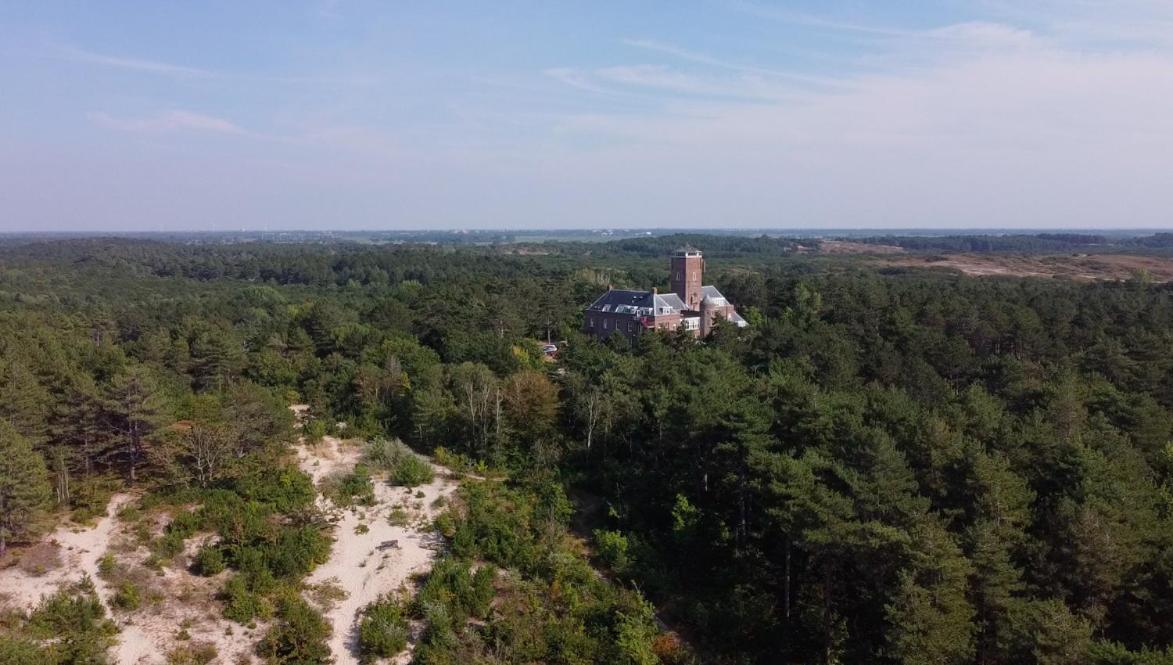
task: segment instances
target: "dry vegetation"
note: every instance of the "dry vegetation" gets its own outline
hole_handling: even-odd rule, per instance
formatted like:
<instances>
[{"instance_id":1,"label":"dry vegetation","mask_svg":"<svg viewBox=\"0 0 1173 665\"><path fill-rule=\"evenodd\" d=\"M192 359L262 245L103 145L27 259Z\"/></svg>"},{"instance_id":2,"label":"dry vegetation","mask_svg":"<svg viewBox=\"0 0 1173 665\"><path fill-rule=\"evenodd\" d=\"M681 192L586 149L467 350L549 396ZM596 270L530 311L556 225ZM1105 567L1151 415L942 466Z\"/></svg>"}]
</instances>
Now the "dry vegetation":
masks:
<instances>
[{"instance_id":1,"label":"dry vegetation","mask_svg":"<svg viewBox=\"0 0 1173 665\"><path fill-rule=\"evenodd\" d=\"M942 255L906 255L896 258L885 258L880 260L881 265L909 267L941 268L955 270L971 276L1003 276L1063 278L1083 281L1131 279L1142 273L1155 282L1173 281L1173 258L1124 254L1080 255L1042 255L1038 256L997 254L946 254Z\"/></svg>"}]
</instances>

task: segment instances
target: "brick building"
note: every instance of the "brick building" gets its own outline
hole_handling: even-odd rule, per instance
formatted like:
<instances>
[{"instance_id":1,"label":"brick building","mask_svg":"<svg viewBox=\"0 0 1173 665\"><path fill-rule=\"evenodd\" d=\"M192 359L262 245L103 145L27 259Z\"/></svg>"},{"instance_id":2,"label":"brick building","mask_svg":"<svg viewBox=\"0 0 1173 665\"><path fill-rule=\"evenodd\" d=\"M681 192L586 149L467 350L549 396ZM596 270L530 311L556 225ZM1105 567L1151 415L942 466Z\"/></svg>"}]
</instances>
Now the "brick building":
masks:
<instances>
[{"instance_id":1,"label":"brick building","mask_svg":"<svg viewBox=\"0 0 1173 665\"><path fill-rule=\"evenodd\" d=\"M655 287L650 291L610 289L585 310L583 331L598 339L604 339L617 332L632 340L648 330L674 331L683 328L698 336L708 336L713 322L720 317L742 328L748 324L715 286L703 285L704 258L701 252L693 248L682 248L671 257L670 292L661 294Z\"/></svg>"}]
</instances>

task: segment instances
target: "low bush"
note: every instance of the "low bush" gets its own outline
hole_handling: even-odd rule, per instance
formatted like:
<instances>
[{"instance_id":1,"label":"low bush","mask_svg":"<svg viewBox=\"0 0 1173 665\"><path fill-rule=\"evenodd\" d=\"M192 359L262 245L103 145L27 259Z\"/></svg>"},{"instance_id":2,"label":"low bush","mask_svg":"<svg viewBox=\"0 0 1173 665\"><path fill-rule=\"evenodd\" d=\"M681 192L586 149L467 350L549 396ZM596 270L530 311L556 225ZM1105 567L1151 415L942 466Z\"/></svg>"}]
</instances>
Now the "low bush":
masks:
<instances>
[{"instance_id":1,"label":"low bush","mask_svg":"<svg viewBox=\"0 0 1173 665\"><path fill-rule=\"evenodd\" d=\"M398 599L393 596L385 596L364 608L359 628L359 649L363 662L369 662L376 659L393 657L405 649L409 632L408 620Z\"/></svg>"},{"instance_id":2,"label":"low bush","mask_svg":"<svg viewBox=\"0 0 1173 665\"><path fill-rule=\"evenodd\" d=\"M471 460L465 455L453 452L444 447L437 447L434 452L433 456L437 464L443 466L456 473L464 473L468 471L472 465Z\"/></svg>"},{"instance_id":3,"label":"low bush","mask_svg":"<svg viewBox=\"0 0 1173 665\"><path fill-rule=\"evenodd\" d=\"M389 439L377 438L367 444L363 459L373 467L387 471L393 484L408 487L413 487L430 482L435 475L430 464L398 439Z\"/></svg>"},{"instance_id":4,"label":"low bush","mask_svg":"<svg viewBox=\"0 0 1173 665\"><path fill-rule=\"evenodd\" d=\"M226 567L223 551L217 545L207 544L202 547L196 556L194 566L194 571L199 574L205 576L213 576L223 571Z\"/></svg>"},{"instance_id":5,"label":"low bush","mask_svg":"<svg viewBox=\"0 0 1173 665\"><path fill-rule=\"evenodd\" d=\"M21 639L0 647L1 662L21 663L27 655L27 644L39 642L40 659L28 662L43 665L47 663L107 663L107 652L114 643L118 628L109 620L91 581L88 577L75 584L62 588L54 595L44 599L23 624L12 631L20 635Z\"/></svg>"},{"instance_id":6,"label":"low bush","mask_svg":"<svg viewBox=\"0 0 1173 665\"><path fill-rule=\"evenodd\" d=\"M134 583L130 581L123 581L118 587L112 599L112 604L119 609L126 611L133 611L139 609L142 604L142 595L138 586Z\"/></svg>"},{"instance_id":7,"label":"low bush","mask_svg":"<svg viewBox=\"0 0 1173 665\"><path fill-rule=\"evenodd\" d=\"M122 484L121 480L115 476L105 475L96 475L88 477L83 477L75 481L71 488L70 497L71 519L81 524L97 518L105 516L110 499L113 494Z\"/></svg>"},{"instance_id":8,"label":"low bush","mask_svg":"<svg viewBox=\"0 0 1173 665\"><path fill-rule=\"evenodd\" d=\"M304 665L324 665L332 662L331 652L327 641L331 632L330 626L317 611L297 595L292 594L282 600L278 614L278 619L258 645L257 653L271 662Z\"/></svg>"},{"instance_id":9,"label":"low bush","mask_svg":"<svg viewBox=\"0 0 1173 665\"><path fill-rule=\"evenodd\" d=\"M387 439L379 437L367 443L363 457L365 462L375 468L391 472L402 460L414 455L413 450L397 438Z\"/></svg>"},{"instance_id":10,"label":"low bush","mask_svg":"<svg viewBox=\"0 0 1173 665\"><path fill-rule=\"evenodd\" d=\"M7 665L45 665L46 661L45 654L40 645L34 642L22 638L0 635L0 663Z\"/></svg>"},{"instance_id":11,"label":"low bush","mask_svg":"<svg viewBox=\"0 0 1173 665\"><path fill-rule=\"evenodd\" d=\"M262 470L258 473L244 476L235 483L236 492L246 499L271 506L276 511L283 514L291 514L311 508L317 495L310 477L295 467L286 466L278 468Z\"/></svg>"},{"instance_id":12,"label":"low bush","mask_svg":"<svg viewBox=\"0 0 1173 665\"><path fill-rule=\"evenodd\" d=\"M332 500L334 504L340 507L350 507L356 505L370 506L375 503L374 487L371 480L369 467L364 464L357 464L352 472L330 476L323 480L319 488L322 494Z\"/></svg>"},{"instance_id":13,"label":"low bush","mask_svg":"<svg viewBox=\"0 0 1173 665\"><path fill-rule=\"evenodd\" d=\"M410 523L410 515L404 508L397 506L389 511L388 521L392 526L405 527Z\"/></svg>"},{"instance_id":14,"label":"low bush","mask_svg":"<svg viewBox=\"0 0 1173 665\"><path fill-rule=\"evenodd\" d=\"M308 573L316 566L328 560L332 544L330 539L316 526L305 526L282 531L276 542L263 548L263 559L268 570L278 579L297 579Z\"/></svg>"},{"instance_id":15,"label":"low bush","mask_svg":"<svg viewBox=\"0 0 1173 665\"><path fill-rule=\"evenodd\" d=\"M416 616L424 616L429 605L445 604L447 613L457 625L461 625L470 617L481 619L487 616L494 593L493 583L496 573L495 567L490 564L483 564L473 574L469 561L448 557L436 564L416 597L414 607Z\"/></svg>"},{"instance_id":16,"label":"low bush","mask_svg":"<svg viewBox=\"0 0 1173 665\"><path fill-rule=\"evenodd\" d=\"M623 574L628 570L630 563L628 551L630 546L628 540L621 532L596 529L593 534L599 557L604 563L616 573Z\"/></svg>"},{"instance_id":17,"label":"low bush","mask_svg":"<svg viewBox=\"0 0 1173 665\"><path fill-rule=\"evenodd\" d=\"M406 487L414 487L431 482L435 476L430 464L424 459L416 455L411 456L403 459L390 473L390 479L393 484Z\"/></svg>"},{"instance_id":18,"label":"low bush","mask_svg":"<svg viewBox=\"0 0 1173 665\"><path fill-rule=\"evenodd\" d=\"M237 575L227 581L221 595L224 602L224 617L246 626L255 619L265 617L269 614L268 607L263 598L251 590L242 575Z\"/></svg>"},{"instance_id":19,"label":"low bush","mask_svg":"<svg viewBox=\"0 0 1173 665\"><path fill-rule=\"evenodd\" d=\"M210 642L198 642L188 645L180 646L167 653L167 665L207 665L215 661L218 655L215 645Z\"/></svg>"}]
</instances>

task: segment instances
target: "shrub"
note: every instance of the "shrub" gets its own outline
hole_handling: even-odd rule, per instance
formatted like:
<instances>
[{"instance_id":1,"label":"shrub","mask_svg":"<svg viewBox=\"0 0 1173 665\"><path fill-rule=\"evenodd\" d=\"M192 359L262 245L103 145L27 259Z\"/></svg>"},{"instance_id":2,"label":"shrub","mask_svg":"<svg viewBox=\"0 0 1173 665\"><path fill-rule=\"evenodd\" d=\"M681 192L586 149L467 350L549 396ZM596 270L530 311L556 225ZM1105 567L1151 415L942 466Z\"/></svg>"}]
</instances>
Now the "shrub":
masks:
<instances>
[{"instance_id":1,"label":"shrub","mask_svg":"<svg viewBox=\"0 0 1173 665\"><path fill-rule=\"evenodd\" d=\"M228 580L221 595L225 601L224 616L229 619L243 625L248 625L254 618L266 616L266 609L261 598L249 589L243 576L238 575Z\"/></svg>"},{"instance_id":2,"label":"shrub","mask_svg":"<svg viewBox=\"0 0 1173 665\"><path fill-rule=\"evenodd\" d=\"M326 664L332 662L331 653L327 640L330 634L330 627L319 613L298 596L289 596L282 601L277 621L258 645L257 650L258 654L279 663L296 663L300 665Z\"/></svg>"},{"instance_id":3,"label":"shrub","mask_svg":"<svg viewBox=\"0 0 1173 665\"><path fill-rule=\"evenodd\" d=\"M377 438L367 444L363 459L373 467L387 471L393 484L409 487L413 487L430 482L434 476L431 465L398 439L389 439Z\"/></svg>"},{"instance_id":4,"label":"shrub","mask_svg":"<svg viewBox=\"0 0 1173 665\"><path fill-rule=\"evenodd\" d=\"M36 643L15 637L0 636L0 662L9 665L42 665L46 664L45 654Z\"/></svg>"},{"instance_id":5,"label":"shrub","mask_svg":"<svg viewBox=\"0 0 1173 665\"><path fill-rule=\"evenodd\" d=\"M410 521L410 515L404 508L396 506L389 512L388 521L392 526L404 527L408 525Z\"/></svg>"},{"instance_id":6,"label":"shrub","mask_svg":"<svg viewBox=\"0 0 1173 665\"><path fill-rule=\"evenodd\" d=\"M303 433L307 443L315 444L321 441L327 433L327 427L325 422L317 419L307 421L303 427Z\"/></svg>"},{"instance_id":7,"label":"shrub","mask_svg":"<svg viewBox=\"0 0 1173 665\"><path fill-rule=\"evenodd\" d=\"M277 542L265 548L263 561L275 578L299 578L329 558L332 542L315 526L306 526L294 529L287 529L281 533Z\"/></svg>"},{"instance_id":8,"label":"shrub","mask_svg":"<svg viewBox=\"0 0 1173 665\"><path fill-rule=\"evenodd\" d=\"M223 553L219 546L209 544L202 547L195 559L195 564L194 568L197 573L204 576L213 576L223 571L226 566Z\"/></svg>"},{"instance_id":9,"label":"shrub","mask_svg":"<svg viewBox=\"0 0 1173 665\"><path fill-rule=\"evenodd\" d=\"M113 597L112 602L114 606L125 611L133 611L138 609L142 604L142 595L140 590L136 584L130 581L123 581L118 587Z\"/></svg>"},{"instance_id":10,"label":"shrub","mask_svg":"<svg viewBox=\"0 0 1173 665\"><path fill-rule=\"evenodd\" d=\"M403 459L391 472L391 480L393 484L408 487L413 487L431 482L435 476L430 464L422 458L413 454L412 456Z\"/></svg>"},{"instance_id":11,"label":"shrub","mask_svg":"<svg viewBox=\"0 0 1173 665\"><path fill-rule=\"evenodd\" d=\"M352 472L329 477L322 481L321 493L330 498L338 507L349 507L355 505L362 505L369 506L375 503L374 489L370 476L369 466L363 464L357 464Z\"/></svg>"},{"instance_id":12,"label":"shrub","mask_svg":"<svg viewBox=\"0 0 1173 665\"><path fill-rule=\"evenodd\" d=\"M111 554L107 553L100 558L98 562L98 573L103 579L107 579L114 574L117 565L114 556Z\"/></svg>"},{"instance_id":13,"label":"shrub","mask_svg":"<svg viewBox=\"0 0 1173 665\"><path fill-rule=\"evenodd\" d=\"M405 649L408 635L408 622L399 601L392 596L385 596L364 608L359 628L359 649L363 661L368 662L375 659L393 657Z\"/></svg>"},{"instance_id":14,"label":"shrub","mask_svg":"<svg viewBox=\"0 0 1173 665\"><path fill-rule=\"evenodd\" d=\"M386 439L380 437L368 442L364 454L364 461L371 466L387 471L391 471L403 460L415 454L408 446L398 439Z\"/></svg>"},{"instance_id":15,"label":"shrub","mask_svg":"<svg viewBox=\"0 0 1173 665\"><path fill-rule=\"evenodd\" d=\"M43 601L29 616L25 626L21 632L23 638L30 640L52 640L52 648L50 652L57 660L47 662L76 663L106 663L106 653L113 644L118 629L106 616L106 612L96 594L92 581L87 577L80 582L63 588ZM24 650L25 643L20 643L10 648L19 656ZM42 658L34 662L40 665L46 662L42 651ZM0 647L0 655L7 655ZM11 662L21 662L14 657ZM10 662L1 658L0 662Z\"/></svg>"},{"instance_id":16,"label":"shrub","mask_svg":"<svg viewBox=\"0 0 1173 665\"><path fill-rule=\"evenodd\" d=\"M167 665L207 665L215 661L218 655L215 645L210 642L198 642L188 645L179 646L167 654Z\"/></svg>"},{"instance_id":17,"label":"shrub","mask_svg":"<svg viewBox=\"0 0 1173 665\"><path fill-rule=\"evenodd\" d=\"M628 554L629 544L628 540L621 532L596 529L593 533L599 556L606 565L617 573L622 574L629 568L630 562Z\"/></svg>"},{"instance_id":18,"label":"shrub","mask_svg":"<svg viewBox=\"0 0 1173 665\"><path fill-rule=\"evenodd\" d=\"M468 561L449 557L437 562L418 594L414 605L417 616L426 616L428 606L443 605L445 610L444 614L452 620L454 626L462 625L468 617L483 618L487 616L495 593L493 582L496 576L496 569L490 564L482 565L474 574L469 572L471 567Z\"/></svg>"},{"instance_id":19,"label":"shrub","mask_svg":"<svg viewBox=\"0 0 1173 665\"><path fill-rule=\"evenodd\" d=\"M278 512L288 514L310 508L313 504L317 494L310 477L295 467L287 466L279 468L268 469L256 474L246 476L236 483L236 490L243 498L260 503L270 505Z\"/></svg>"},{"instance_id":20,"label":"shrub","mask_svg":"<svg viewBox=\"0 0 1173 665\"><path fill-rule=\"evenodd\" d=\"M446 448L442 447L437 447L434 452L434 458L436 463L447 468L456 473L462 473L467 471L470 466L469 458L459 453L454 453Z\"/></svg>"},{"instance_id":21,"label":"shrub","mask_svg":"<svg viewBox=\"0 0 1173 665\"><path fill-rule=\"evenodd\" d=\"M71 518L74 522L82 523L105 515L110 498L122 483L118 477L96 475L77 479L71 488L70 498Z\"/></svg>"}]
</instances>

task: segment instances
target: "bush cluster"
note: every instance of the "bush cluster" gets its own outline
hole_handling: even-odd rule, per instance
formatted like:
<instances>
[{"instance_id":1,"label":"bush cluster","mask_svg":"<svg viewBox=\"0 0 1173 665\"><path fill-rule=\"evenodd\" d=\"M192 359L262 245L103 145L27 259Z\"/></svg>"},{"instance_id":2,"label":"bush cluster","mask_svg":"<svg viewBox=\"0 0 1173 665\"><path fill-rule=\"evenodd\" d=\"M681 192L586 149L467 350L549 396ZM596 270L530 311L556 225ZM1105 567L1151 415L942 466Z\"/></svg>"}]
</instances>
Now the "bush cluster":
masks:
<instances>
[{"instance_id":1,"label":"bush cluster","mask_svg":"<svg viewBox=\"0 0 1173 665\"><path fill-rule=\"evenodd\" d=\"M386 471L393 485L413 487L431 482L434 477L434 472L427 460L418 455L399 439L377 438L368 443L363 459L373 467Z\"/></svg>"},{"instance_id":2,"label":"bush cluster","mask_svg":"<svg viewBox=\"0 0 1173 665\"><path fill-rule=\"evenodd\" d=\"M0 663L7 665L64 665L76 663L107 663L107 652L114 643L117 628L107 616L90 580L86 577L81 582L64 587L53 595L46 598L23 621L18 617L9 617L0 623Z\"/></svg>"},{"instance_id":3,"label":"bush cluster","mask_svg":"<svg viewBox=\"0 0 1173 665\"><path fill-rule=\"evenodd\" d=\"M359 628L359 642L360 654L364 662L369 662L377 659L393 657L403 651L406 647L409 628L407 615L399 599L392 595L387 595L368 605L363 610Z\"/></svg>"}]
</instances>

